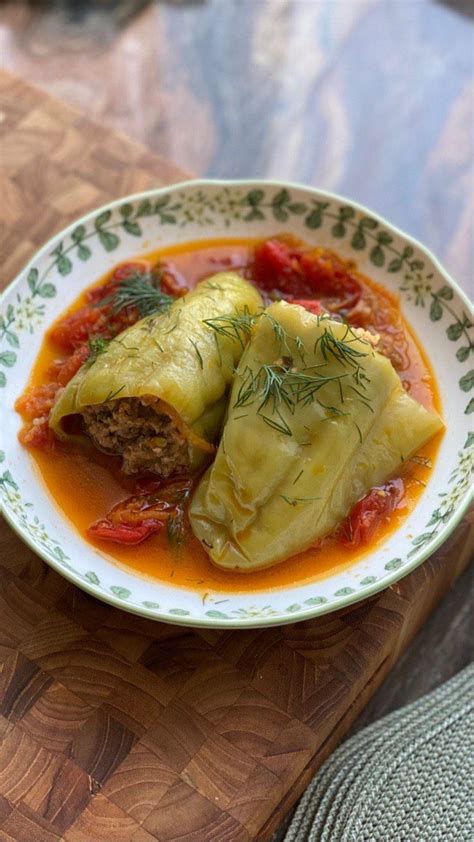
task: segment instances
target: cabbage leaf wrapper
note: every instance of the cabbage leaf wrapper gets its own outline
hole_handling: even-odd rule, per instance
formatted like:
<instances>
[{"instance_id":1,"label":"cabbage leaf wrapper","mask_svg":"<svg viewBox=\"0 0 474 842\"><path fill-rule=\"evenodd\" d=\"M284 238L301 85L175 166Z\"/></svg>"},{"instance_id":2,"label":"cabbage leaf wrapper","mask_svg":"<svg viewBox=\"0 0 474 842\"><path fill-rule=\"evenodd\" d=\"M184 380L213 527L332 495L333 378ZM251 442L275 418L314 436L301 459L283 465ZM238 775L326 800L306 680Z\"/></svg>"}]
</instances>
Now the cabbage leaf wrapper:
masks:
<instances>
[{"instance_id":1,"label":"cabbage leaf wrapper","mask_svg":"<svg viewBox=\"0 0 474 842\"><path fill-rule=\"evenodd\" d=\"M191 526L216 566L248 572L276 564L311 546L318 539L330 533L371 488L384 482L399 466L444 427L440 418L409 396L388 359L377 352L365 332L323 316L314 316L299 306L278 301L256 318L256 329L240 361L232 389L227 418L216 458L197 486L190 509Z\"/></svg>"},{"instance_id":2,"label":"cabbage leaf wrapper","mask_svg":"<svg viewBox=\"0 0 474 842\"><path fill-rule=\"evenodd\" d=\"M252 316L263 303L258 291L235 272L222 272L200 282L193 290L174 302L167 313L148 316L127 329L109 343L92 363L86 362L58 397L50 416L50 426L59 438L65 440L77 439L63 423L68 416L82 415L85 432L103 452L122 455L125 473L150 471L165 476L199 469L215 450L213 445L221 430L230 383L245 345L246 337L237 342L227 335L218 334L205 322L228 314Z\"/></svg>"}]
</instances>

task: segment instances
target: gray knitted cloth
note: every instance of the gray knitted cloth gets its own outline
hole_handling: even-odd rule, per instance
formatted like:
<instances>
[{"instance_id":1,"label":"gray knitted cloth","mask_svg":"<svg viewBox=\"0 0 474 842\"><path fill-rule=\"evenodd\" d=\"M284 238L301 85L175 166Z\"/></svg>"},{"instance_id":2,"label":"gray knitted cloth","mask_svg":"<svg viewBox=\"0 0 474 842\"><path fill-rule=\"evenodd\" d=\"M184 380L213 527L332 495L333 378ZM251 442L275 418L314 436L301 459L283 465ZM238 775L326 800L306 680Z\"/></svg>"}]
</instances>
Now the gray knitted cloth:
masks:
<instances>
[{"instance_id":1,"label":"gray knitted cloth","mask_svg":"<svg viewBox=\"0 0 474 842\"><path fill-rule=\"evenodd\" d=\"M393 713L358 733L339 748L321 768L304 794L285 837L285 842L461 842L474 840L474 664L425 697Z\"/></svg>"}]
</instances>

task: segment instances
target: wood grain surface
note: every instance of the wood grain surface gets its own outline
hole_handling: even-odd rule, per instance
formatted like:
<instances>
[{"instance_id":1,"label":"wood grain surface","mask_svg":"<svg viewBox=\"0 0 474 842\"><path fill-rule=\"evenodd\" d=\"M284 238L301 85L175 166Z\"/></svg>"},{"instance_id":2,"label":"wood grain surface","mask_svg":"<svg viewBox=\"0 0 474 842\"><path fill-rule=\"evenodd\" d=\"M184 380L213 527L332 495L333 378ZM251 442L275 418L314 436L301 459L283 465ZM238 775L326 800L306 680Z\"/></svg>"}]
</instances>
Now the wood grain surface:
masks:
<instances>
[{"instance_id":1,"label":"wood grain surface","mask_svg":"<svg viewBox=\"0 0 474 842\"><path fill-rule=\"evenodd\" d=\"M8 0L0 5L0 60L4 66L191 171L216 177L271 177L299 181L345 194L371 207L429 246L458 281L474 290L472 256L474 249L473 94L473 0L272 0L126 0Z\"/></svg>"},{"instance_id":2,"label":"wood grain surface","mask_svg":"<svg viewBox=\"0 0 474 842\"><path fill-rule=\"evenodd\" d=\"M116 842L178 842L237 842L269 838L317 769L342 738L447 589L464 568L472 551L473 525L467 518L448 543L431 559L403 581L369 601L321 619L280 628L242 632L182 629L129 615L97 601L72 586L44 564L3 524L0 530L0 837L3 842L98 842L112 839ZM1 143L5 153L2 172L1 238L2 283L6 283L47 236L90 207L124 193L183 177L183 173L134 143L112 133L11 76L0 74Z\"/></svg>"}]
</instances>

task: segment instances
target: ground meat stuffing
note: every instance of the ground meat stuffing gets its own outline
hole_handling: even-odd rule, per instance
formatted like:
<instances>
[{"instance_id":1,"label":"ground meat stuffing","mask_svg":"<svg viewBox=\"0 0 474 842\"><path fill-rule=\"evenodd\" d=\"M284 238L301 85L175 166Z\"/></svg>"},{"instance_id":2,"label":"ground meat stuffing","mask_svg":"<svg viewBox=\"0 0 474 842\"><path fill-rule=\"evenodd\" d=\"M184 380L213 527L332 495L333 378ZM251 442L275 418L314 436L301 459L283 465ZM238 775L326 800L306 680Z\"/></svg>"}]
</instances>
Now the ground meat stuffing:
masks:
<instances>
[{"instance_id":1,"label":"ground meat stuffing","mask_svg":"<svg viewBox=\"0 0 474 842\"><path fill-rule=\"evenodd\" d=\"M189 470L189 454L187 441L169 416L163 409L161 402L151 397L124 398L86 407L82 414L87 432L101 451L122 456L124 473L133 474L151 471L165 478Z\"/></svg>"}]
</instances>

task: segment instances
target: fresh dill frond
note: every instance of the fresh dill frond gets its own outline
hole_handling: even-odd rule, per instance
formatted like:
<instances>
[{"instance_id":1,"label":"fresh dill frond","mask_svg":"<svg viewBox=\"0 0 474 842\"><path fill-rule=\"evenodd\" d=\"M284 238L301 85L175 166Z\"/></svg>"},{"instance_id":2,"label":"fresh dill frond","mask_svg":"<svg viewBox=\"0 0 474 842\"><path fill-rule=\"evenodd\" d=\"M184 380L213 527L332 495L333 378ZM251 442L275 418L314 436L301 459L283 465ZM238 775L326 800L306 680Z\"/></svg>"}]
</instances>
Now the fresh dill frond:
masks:
<instances>
[{"instance_id":1,"label":"fresh dill frond","mask_svg":"<svg viewBox=\"0 0 474 842\"><path fill-rule=\"evenodd\" d=\"M285 387L285 381L288 370L285 365L269 365L265 364L260 368L259 375L261 382L260 395L262 399L259 410L266 406L270 401L272 411L276 411L279 404L284 403L290 411L294 411L295 402L290 390Z\"/></svg>"},{"instance_id":2,"label":"fresh dill frond","mask_svg":"<svg viewBox=\"0 0 474 842\"><path fill-rule=\"evenodd\" d=\"M304 343L300 336L296 336L294 341L299 355L302 363L304 366L305 362L305 355L306 351Z\"/></svg>"},{"instance_id":3,"label":"fresh dill frond","mask_svg":"<svg viewBox=\"0 0 474 842\"><path fill-rule=\"evenodd\" d=\"M362 444L363 440L362 433L360 428L356 421L353 420L353 423L357 430L359 438L360 443Z\"/></svg>"},{"instance_id":4,"label":"fresh dill frond","mask_svg":"<svg viewBox=\"0 0 474 842\"><path fill-rule=\"evenodd\" d=\"M279 417L280 421L276 421L274 417L270 417L262 414L260 411L257 413L267 425L279 432L283 434L288 436L292 436L292 432L290 428L287 423L278 410L274 413Z\"/></svg>"},{"instance_id":5,"label":"fresh dill frond","mask_svg":"<svg viewBox=\"0 0 474 842\"><path fill-rule=\"evenodd\" d=\"M191 488L187 487L178 492L178 504L173 514L167 519L166 524L168 543L177 549L181 547L186 540L189 529L189 523L187 518L186 509L188 503L191 495Z\"/></svg>"},{"instance_id":6,"label":"fresh dill frond","mask_svg":"<svg viewBox=\"0 0 474 842\"><path fill-rule=\"evenodd\" d=\"M164 331L163 330L163 335L167 335L173 332L178 327L181 314L181 310L179 309L177 310L176 311L176 318L174 323L171 327Z\"/></svg>"},{"instance_id":7,"label":"fresh dill frond","mask_svg":"<svg viewBox=\"0 0 474 842\"><path fill-rule=\"evenodd\" d=\"M330 420L331 417L335 417L346 416L350 415L350 413L342 411L337 407L331 405L327 405L322 402L318 398L317 403L328 412L330 413L325 420Z\"/></svg>"},{"instance_id":8,"label":"fresh dill frond","mask_svg":"<svg viewBox=\"0 0 474 842\"><path fill-rule=\"evenodd\" d=\"M246 406L250 403L252 403L258 390L258 385L252 370L249 366L246 366L242 374L242 381L237 394L237 399L234 404L234 408L238 408Z\"/></svg>"},{"instance_id":9,"label":"fresh dill frond","mask_svg":"<svg viewBox=\"0 0 474 842\"><path fill-rule=\"evenodd\" d=\"M203 324L213 330L217 336L222 336L238 342L243 349L246 343L250 337L255 323L256 316L251 314L246 307L242 313L231 313L203 320Z\"/></svg>"},{"instance_id":10,"label":"fresh dill frond","mask_svg":"<svg viewBox=\"0 0 474 842\"><path fill-rule=\"evenodd\" d=\"M323 332L316 341L314 347L314 354L319 347L324 360L328 362L330 355L341 364L350 366L357 369L360 364L355 361L359 358L368 357L368 352L359 351L351 346L350 342L353 342L358 338L354 336L354 339L347 342L343 339L338 339L331 330L326 327ZM349 326L345 335L346 337L350 330Z\"/></svg>"},{"instance_id":11,"label":"fresh dill frond","mask_svg":"<svg viewBox=\"0 0 474 842\"><path fill-rule=\"evenodd\" d=\"M301 469L299 473L293 482L292 485L295 485L301 477L304 472L304 469Z\"/></svg>"},{"instance_id":12,"label":"fresh dill frond","mask_svg":"<svg viewBox=\"0 0 474 842\"><path fill-rule=\"evenodd\" d=\"M188 336L189 341L192 345L195 351L201 370L203 369L203 360L202 355L195 341L189 337Z\"/></svg>"},{"instance_id":13,"label":"fresh dill frond","mask_svg":"<svg viewBox=\"0 0 474 842\"><path fill-rule=\"evenodd\" d=\"M159 351L163 353L164 351L163 347L159 341L154 336L150 336L151 340L156 347L157 347Z\"/></svg>"},{"instance_id":14,"label":"fresh dill frond","mask_svg":"<svg viewBox=\"0 0 474 842\"><path fill-rule=\"evenodd\" d=\"M104 399L104 403L111 400L115 399L125 388L125 384L124 384L116 390L108 393L108 394Z\"/></svg>"},{"instance_id":15,"label":"fresh dill frond","mask_svg":"<svg viewBox=\"0 0 474 842\"><path fill-rule=\"evenodd\" d=\"M186 538L186 534L187 530L186 525L185 512L183 508L179 507L174 515L168 518L166 522L167 533L167 537L169 544L175 547L181 547Z\"/></svg>"},{"instance_id":16,"label":"fresh dill frond","mask_svg":"<svg viewBox=\"0 0 474 842\"><path fill-rule=\"evenodd\" d=\"M91 365L97 358L99 356L106 351L110 343L110 340L103 337L98 336L96 337L89 337L88 342L88 347L89 353L88 357L86 361L86 365Z\"/></svg>"},{"instance_id":17,"label":"fresh dill frond","mask_svg":"<svg viewBox=\"0 0 474 842\"><path fill-rule=\"evenodd\" d=\"M167 312L175 299L162 291L159 282L159 278L153 278L150 273L141 273L137 272L119 283L113 292L98 302L99 306L110 306L113 313L116 314L130 307L136 308L142 318L155 313Z\"/></svg>"},{"instance_id":18,"label":"fresh dill frond","mask_svg":"<svg viewBox=\"0 0 474 842\"><path fill-rule=\"evenodd\" d=\"M272 364L263 364L256 373L247 365L241 375L241 382L233 408L240 408L251 405L258 401L257 414L271 427L287 435L292 435L291 429L283 417L280 410L285 407L293 416L299 404L305 406L313 402L318 391L324 386L333 381L346 377L346 374L327 376L318 371L313 374L309 374L304 370L299 372L290 368L280 362ZM263 410L268 410L273 417L269 418L269 414Z\"/></svg>"},{"instance_id":19,"label":"fresh dill frond","mask_svg":"<svg viewBox=\"0 0 474 842\"><path fill-rule=\"evenodd\" d=\"M315 501L321 499L320 497L292 497L285 495L280 495L283 500L290 505L294 507L298 505L303 504L307 502Z\"/></svg>"},{"instance_id":20,"label":"fresh dill frond","mask_svg":"<svg viewBox=\"0 0 474 842\"><path fill-rule=\"evenodd\" d=\"M370 405L368 401L366 396L364 395L357 389L353 386L349 384L347 388L354 392L357 395L359 402L363 404L370 412L374 413L374 409Z\"/></svg>"},{"instance_id":21,"label":"fresh dill frond","mask_svg":"<svg viewBox=\"0 0 474 842\"><path fill-rule=\"evenodd\" d=\"M219 342L218 334L214 332L213 335L217 353L218 353L218 359L219 367L223 368L222 367L223 360L222 359L222 353Z\"/></svg>"},{"instance_id":22,"label":"fresh dill frond","mask_svg":"<svg viewBox=\"0 0 474 842\"><path fill-rule=\"evenodd\" d=\"M286 331L280 323L268 312L265 311L259 315L265 318L269 321L273 331L276 339L280 346L284 346L288 351L291 354L290 348L288 344L288 335Z\"/></svg>"}]
</instances>

